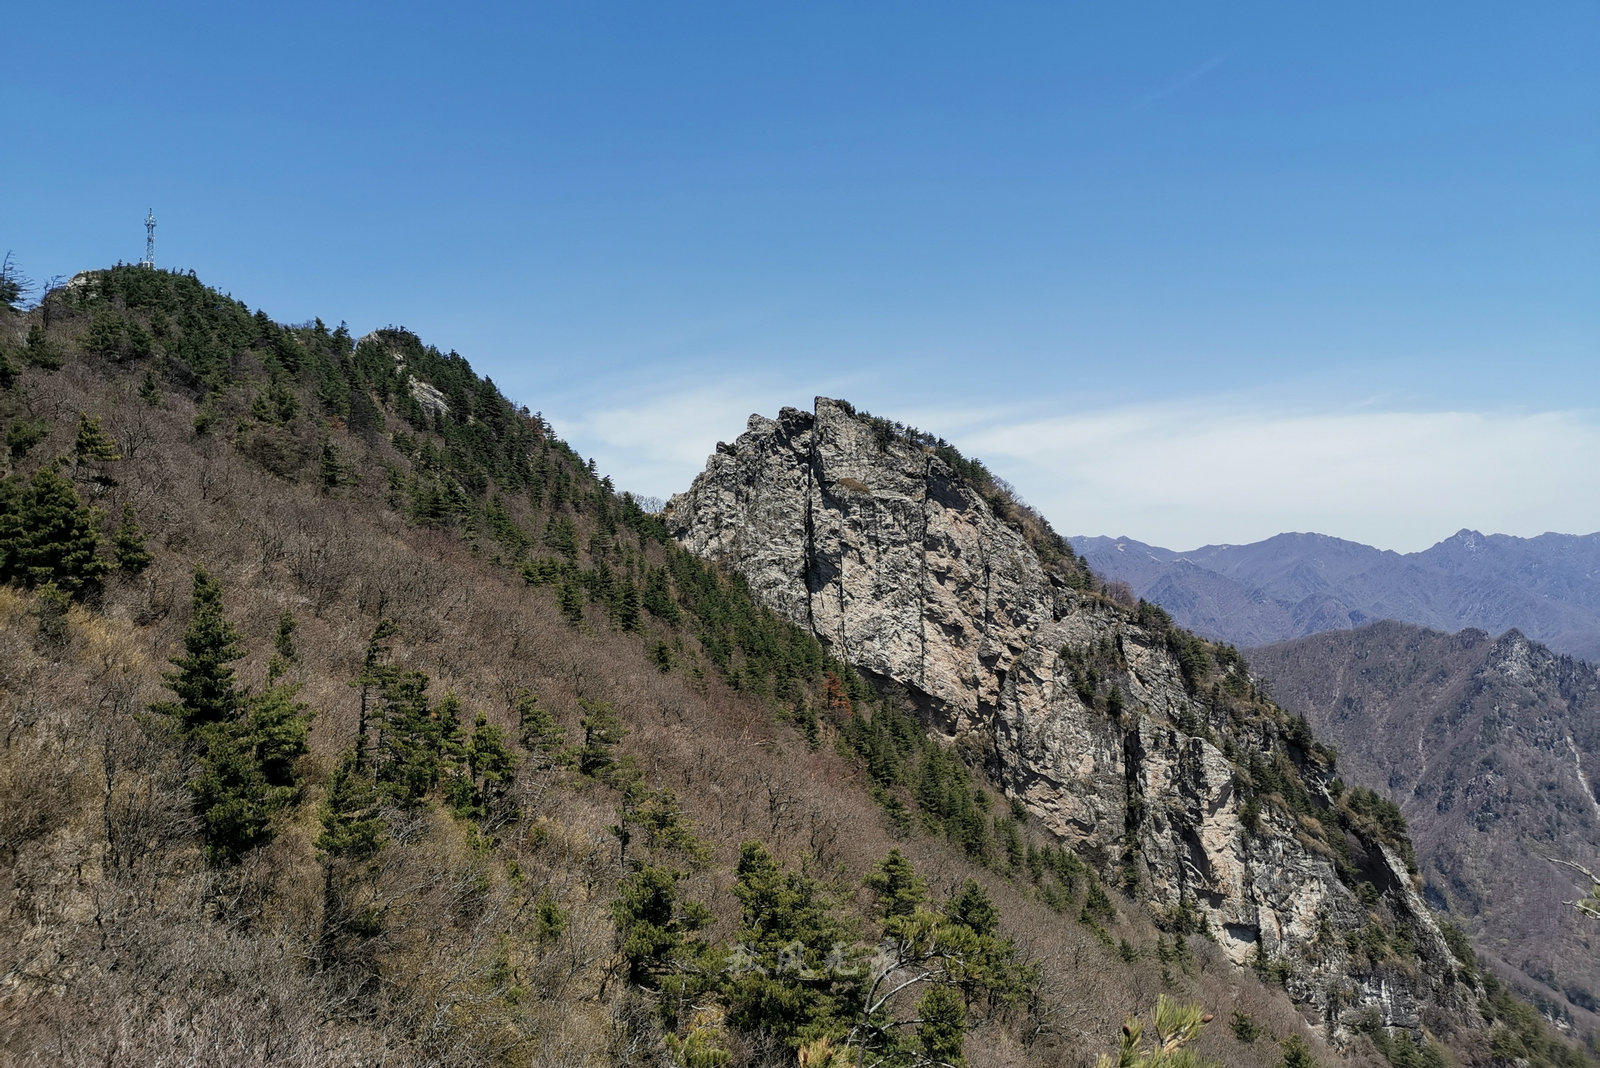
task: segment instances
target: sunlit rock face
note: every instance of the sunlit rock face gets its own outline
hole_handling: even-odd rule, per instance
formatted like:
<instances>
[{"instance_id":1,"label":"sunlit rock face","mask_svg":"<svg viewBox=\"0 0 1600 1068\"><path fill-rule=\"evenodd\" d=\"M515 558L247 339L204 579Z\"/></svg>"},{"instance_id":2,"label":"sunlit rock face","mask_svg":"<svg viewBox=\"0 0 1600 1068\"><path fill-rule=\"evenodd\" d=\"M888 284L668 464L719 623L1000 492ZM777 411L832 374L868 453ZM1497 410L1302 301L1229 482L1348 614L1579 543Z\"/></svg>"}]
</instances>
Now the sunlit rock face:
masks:
<instances>
[{"instance_id":1,"label":"sunlit rock face","mask_svg":"<svg viewBox=\"0 0 1600 1068\"><path fill-rule=\"evenodd\" d=\"M1369 908L1339 878L1327 847L1298 825L1299 817L1270 803L1246 809L1237 763L1252 750L1268 754L1286 747L1278 721L1268 717L1244 724L1188 689L1171 645L1117 605L1077 590L1046 568L1023 534L998 519L987 502L932 450L856 413L845 403L819 398L811 413L786 407L775 420L753 415L737 442L720 445L690 489L667 503L666 521L681 544L740 573L760 600L813 632L840 658L911 693L929 728L957 744L1050 830L1158 910L1195 916L1237 964L1273 963L1293 994L1332 1016L1371 1005L1392 1025L1417 1026L1425 1006L1470 1013L1470 991L1401 863L1374 842L1359 850L1363 876L1381 895L1377 906L1417 947L1413 958L1377 965L1348 946L1369 921ZM1085 699L1072 668L1091 655L1113 665L1121 711ZM1327 803L1323 771L1307 765L1306 784Z\"/></svg>"}]
</instances>

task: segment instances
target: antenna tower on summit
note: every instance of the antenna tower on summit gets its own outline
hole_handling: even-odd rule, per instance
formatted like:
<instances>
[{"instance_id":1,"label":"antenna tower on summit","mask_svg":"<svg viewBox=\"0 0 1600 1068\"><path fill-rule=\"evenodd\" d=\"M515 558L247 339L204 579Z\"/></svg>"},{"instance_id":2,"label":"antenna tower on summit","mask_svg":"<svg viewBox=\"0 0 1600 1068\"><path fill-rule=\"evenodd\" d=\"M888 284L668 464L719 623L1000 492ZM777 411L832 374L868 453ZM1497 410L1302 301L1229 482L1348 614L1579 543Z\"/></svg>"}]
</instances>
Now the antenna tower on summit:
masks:
<instances>
[{"instance_id":1,"label":"antenna tower on summit","mask_svg":"<svg viewBox=\"0 0 1600 1068\"><path fill-rule=\"evenodd\" d=\"M153 213L153 209L149 209L145 222L147 234L146 246L144 259L140 262L140 266L154 268L154 255L156 218Z\"/></svg>"}]
</instances>

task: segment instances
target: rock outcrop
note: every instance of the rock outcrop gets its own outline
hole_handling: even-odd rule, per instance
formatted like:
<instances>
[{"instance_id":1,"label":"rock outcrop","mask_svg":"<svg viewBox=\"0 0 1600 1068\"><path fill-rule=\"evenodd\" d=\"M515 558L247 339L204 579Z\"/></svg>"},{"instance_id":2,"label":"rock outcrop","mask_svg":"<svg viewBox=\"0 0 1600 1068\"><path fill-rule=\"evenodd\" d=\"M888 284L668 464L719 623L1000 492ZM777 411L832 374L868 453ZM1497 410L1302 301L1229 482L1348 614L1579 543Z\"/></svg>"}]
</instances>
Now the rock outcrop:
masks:
<instances>
[{"instance_id":1,"label":"rock outcrop","mask_svg":"<svg viewBox=\"0 0 1600 1068\"><path fill-rule=\"evenodd\" d=\"M1331 808L1326 771L1289 737L1287 717L1258 701L1252 716L1216 696L1198 695L1177 650L1188 639L1103 598L1075 590L1069 576L1045 567L1025 535L998 519L983 495L926 445L839 402L818 398L813 413L785 408L775 420L754 415L735 444L721 444L691 488L667 503L666 520L682 544L739 572L765 604L813 630L836 654L870 676L905 687L931 729L958 744L1049 829L1167 916L1202 924L1236 963L1273 969L1295 995L1335 1020L1352 1007L1375 1007L1388 1025L1415 1026L1430 1005L1458 1018L1469 1011L1469 987L1395 852L1371 837L1329 830L1303 807ZM1240 769L1289 766L1305 801L1299 814ZM1385 956L1362 948L1363 931L1391 929L1416 952Z\"/></svg>"}]
</instances>

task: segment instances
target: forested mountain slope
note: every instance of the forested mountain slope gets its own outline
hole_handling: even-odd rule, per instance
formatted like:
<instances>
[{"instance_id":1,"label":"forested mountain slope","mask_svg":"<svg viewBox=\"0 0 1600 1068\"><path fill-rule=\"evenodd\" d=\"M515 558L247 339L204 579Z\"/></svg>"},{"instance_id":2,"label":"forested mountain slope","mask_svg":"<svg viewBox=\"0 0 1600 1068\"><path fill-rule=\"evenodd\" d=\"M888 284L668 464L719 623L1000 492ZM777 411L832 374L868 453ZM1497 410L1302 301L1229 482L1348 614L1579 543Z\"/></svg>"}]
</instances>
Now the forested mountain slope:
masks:
<instances>
[{"instance_id":1,"label":"forested mountain slope","mask_svg":"<svg viewBox=\"0 0 1600 1068\"><path fill-rule=\"evenodd\" d=\"M1250 651L1251 664L1284 703L1304 710L1318 734L1337 745L1344 776L1396 798L1411 828L1428 895L1472 932L1480 958L1533 993L1548 1011L1587 1021L1599 1006L1600 980L1590 923L1562 903L1575 897L1573 873L1550 862L1551 857L1589 864L1600 854L1600 812L1592 781L1600 762L1600 672L1583 662L1560 656L1512 630L1497 639L1475 629L1451 635L1386 621L1351 631L1327 633Z\"/></svg>"},{"instance_id":2,"label":"forested mountain slope","mask_svg":"<svg viewBox=\"0 0 1600 1068\"><path fill-rule=\"evenodd\" d=\"M82 275L24 315L0 307L0 422L6 441L0 505L0 1057L13 1064L557 1065L1088 1064L1117 1045L1122 1018L1168 992L1219 1015L1192 1048L1227 1065L1441 1063L1443 1043L1474 1065L1521 1050L1542 1064L1579 1062L1523 1008L1477 986L1468 961L1451 963L1456 1003L1396 1000L1402 1015L1351 1012L1336 1020L1339 1053L1294 1010L1273 957L1241 969L1183 913L1149 913L1143 888L1105 883L1105 851L999 795L945 741L922 730L911 695L860 674L805 630L761 606L743 581L703 562L465 362L394 328L356 340L319 322L286 328L181 274L121 267ZM1367 954L1395 989L1422 989L1393 892L1367 902ZM1372 856L1397 836L1336 805L1314 822ZM1260 816L1268 837L1289 819L1263 794Z\"/></svg>"},{"instance_id":3,"label":"forested mountain slope","mask_svg":"<svg viewBox=\"0 0 1600 1068\"><path fill-rule=\"evenodd\" d=\"M1099 575L1129 584L1136 595L1162 605L1179 623L1202 634L1244 646L1268 644L1328 630L1347 629L1381 619L1393 619L1446 631L1475 628L1498 634L1512 627L1560 652L1600 661L1600 535L1546 534L1528 539L1464 530L1421 552L1401 554L1319 534L1284 534L1248 545L1214 545L1180 553L1124 538L1078 537L1072 542Z\"/></svg>"}]
</instances>

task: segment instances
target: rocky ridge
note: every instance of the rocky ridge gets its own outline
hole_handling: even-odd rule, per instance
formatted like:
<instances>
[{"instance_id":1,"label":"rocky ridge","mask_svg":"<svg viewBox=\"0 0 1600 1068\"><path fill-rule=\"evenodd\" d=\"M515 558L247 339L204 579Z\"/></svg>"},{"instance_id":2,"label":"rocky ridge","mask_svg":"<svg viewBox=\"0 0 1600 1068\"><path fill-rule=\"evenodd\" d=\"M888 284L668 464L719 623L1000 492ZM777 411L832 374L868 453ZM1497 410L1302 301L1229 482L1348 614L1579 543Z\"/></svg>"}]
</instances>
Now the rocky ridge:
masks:
<instances>
[{"instance_id":1,"label":"rocky ridge","mask_svg":"<svg viewBox=\"0 0 1600 1068\"><path fill-rule=\"evenodd\" d=\"M1353 1009L1376 1009L1388 1026L1418 1027L1430 1010L1460 1022L1471 1016L1472 990L1395 849L1362 829L1334 823L1331 770L1287 716L1256 698L1241 666L1172 627L1163 613L1137 613L1079 589L1057 569L1046 568L1024 534L1000 521L983 497L922 440L859 414L844 402L818 398L812 413L785 407L776 420L754 415L736 443L721 444L691 488L668 502L665 518L681 544L740 573L760 599L811 630L858 669L907 691L930 728L953 742L1048 828L1177 925L1207 930L1235 963L1266 969L1334 1024ZM1372 930L1381 944L1411 946L1404 954L1372 949Z\"/></svg>"}]
</instances>

